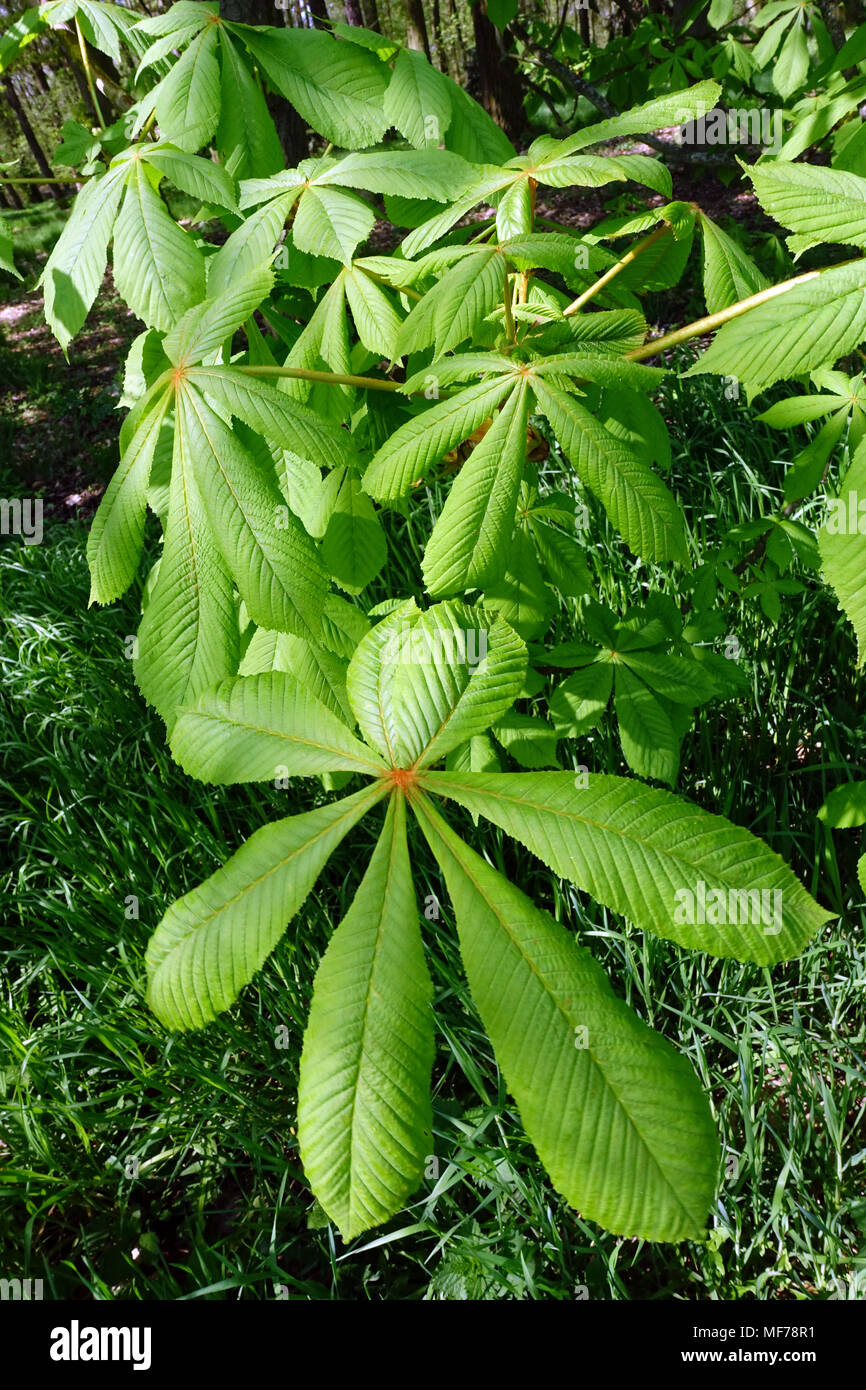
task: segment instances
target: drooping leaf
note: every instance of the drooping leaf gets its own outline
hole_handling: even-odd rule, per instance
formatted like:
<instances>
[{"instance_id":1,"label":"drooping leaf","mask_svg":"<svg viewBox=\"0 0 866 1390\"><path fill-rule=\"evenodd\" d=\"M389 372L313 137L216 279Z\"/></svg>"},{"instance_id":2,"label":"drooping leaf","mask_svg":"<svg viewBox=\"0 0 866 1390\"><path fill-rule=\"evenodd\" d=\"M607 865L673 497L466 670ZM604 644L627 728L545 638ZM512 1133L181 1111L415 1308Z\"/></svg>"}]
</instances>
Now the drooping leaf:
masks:
<instances>
[{"instance_id":1,"label":"drooping leaf","mask_svg":"<svg viewBox=\"0 0 866 1390\"><path fill-rule=\"evenodd\" d=\"M127 171L123 169L115 169L88 183L77 197L70 215L51 253L40 281L44 291L44 308L46 320L64 351L81 328L103 280L107 262L107 246L115 220Z\"/></svg>"}]
</instances>

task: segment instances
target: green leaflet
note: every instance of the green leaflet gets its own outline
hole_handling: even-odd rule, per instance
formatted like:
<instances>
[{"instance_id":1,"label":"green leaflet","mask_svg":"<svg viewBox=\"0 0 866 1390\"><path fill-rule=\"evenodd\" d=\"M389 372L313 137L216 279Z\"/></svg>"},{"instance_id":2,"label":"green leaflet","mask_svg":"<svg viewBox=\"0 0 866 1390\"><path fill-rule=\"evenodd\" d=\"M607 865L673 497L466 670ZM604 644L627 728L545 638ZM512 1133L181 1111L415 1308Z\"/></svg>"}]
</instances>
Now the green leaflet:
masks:
<instances>
[{"instance_id":1,"label":"green leaflet","mask_svg":"<svg viewBox=\"0 0 866 1390\"><path fill-rule=\"evenodd\" d=\"M485 317L502 303L505 281L506 264L498 247L483 247L462 257L414 307L402 325L397 338L396 352L400 356L417 351L434 342L437 357L453 350L472 334Z\"/></svg>"},{"instance_id":2,"label":"green leaflet","mask_svg":"<svg viewBox=\"0 0 866 1390\"><path fill-rule=\"evenodd\" d=\"M127 172L126 168L113 170L87 184L76 199L71 213L51 253L40 280L44 290L44 310L46 319L64 352L71 340L81 329L102 282L107 264L107 248Z\"/></svg>"},{"instance_id":3,"label":"green leaflet","mask_svg":"<svg viewBox=\"0 0 866 1390\"><path fill-rule=\"evenodd\" d=\"M767 287L769 282L738 243L701 211L698 218L703 237L703 284L705 301L708 313L713 314Z\"/></svg>"},{"instance_id":4,"label":"green leaflet","mask_svg":"<svg viewBox=\"0 0 866 1390\"><path fill-rule=\"evenodd\" d=\"M224 159L228 173L236 179L265 178L281 169L284 161L281 145L264 96L237 47L220 28L220 62L221 82L219 122L216 133L216 143Z\"/></svg>"},{"instance_id":5,"label":"green leaflet","mask_svg":"<svg viewBox=\"0 0 866 1390\"><path fill-rule=\"evenodd\" d=\"M222 167L209 159L197 157L163 141L154 144L144 143L138 147L138 156L163 174L178 188L205 203L210 203L233 212L237 212L234 181Z\"/></svg>"},{"instance_id":6,"label":"green leaflet","mask_svg":"<svg viewBox=\"0 0 866 1390\"><path fill-rule=\"evenodd\" d=\"M375 216L371 207L358 196L340 189L317 186L310 186L301 197L292 227L294 243L302 250L314 254L329 256L348 265L358 244L366 240L374 224Z\"/></svg>"},{"instance_id":7,"label":"green leaflet","mask_svg":"<svg viewBox=\"0 0 866 1390\"><path fill-rule=\"evenodd\" d=\"M114 229L114 277L118 290L129 306L147 325L163 330L169 330L189 308L205 297L205 260L190 234L183 231L171 216L140 162L133 167Z\"/></svg>"},{"instance_id":8,"label":"green leaflet","mask_svg":"<svg viewBox=\"0 0 866 1390\"><path fill-rule=\"evenodd\" d=\"M537 556L534 538L525 524L515 527L507 552L505 573L485 589L484 600L487 608L498 613L526 642L541 636L553 611L554 599L544 580Z\"/></svg>"},{"instance_id":9,"label":"green leaflet","mask_svg":"<svg viewBox=\"0 0 866 1390\"><path fill-rule=\"evenodd\" d=\"M613 687L613 663L607 661L594 663L578 671L555 687L549 701L549 709L560 737L578 737L597 726L606 710Z\"/></svg>"},{"instance_id":10,"label":"green leaflet","mask_svg":"<svg viewBox=\"0 0 866 1390\"><path fill-rule=\"evenodd\" d=\"M680 125L703 115L714 107L721 92L720 84L712 81L705 81L683 90L654 99L625 113L587 127L561 143L561 154L567 154L594 144L631 134L644 134L673 125ZM539 141L529 149L531 157Z\"/></svg>"},{"instance_id":11,"label":"green leaflet","mask_svg":"<svg viewBox=\"0 0 866 1390\"><path fill-rule=\"evenodd\" d=\"M255 378L228 367L194 367L186 373L186 380L212 397L233 416L270 440L310 461L326 467L353 466L358 458L351 438L347 432L330 425L300 403Z\"/></svg>"},{"instance_id":12,"label":"green leaflet","mask_svg":"<svg viewBox=\"0 0 866 1390\"><path fill-rule=\"evenodd\" d=\"M856 348L866 332L866 258L812 274L810 278L723 325L712 344L685 375L709 372L734 376L758 388L832 364Z\"/></svg>"},{"instance_id":13,"label":"green leaflet","mask_svg":"<svg viewBox=\"0 0 866 1390\"><path fill-rule=\"evenodd\" d=\"M220 70L217 58L218 33L217 26L211 24L195 37L157 88L155 109L161 136L192 154L209 143L217 128L220 109Z\"/></svg>"},{"instance_id":14,"label":"green leaflet","mask_svg":"<svg viewBox=\"0 0 866 1390\"><path fill-rule=\"evenodd\" d=\"M382 569L387 557L387 544L373 504L362 490L360 480L353 474L341 469L338 491L321 544L321 558L331 576L340 587L353 594L360 593Z\"/></svg>"},{"instance_id":15,"label":"green leaflet","mask_svg":"<svg viewBox=\"0 0 866 1390\"><path fill-rule=\"evenodd\" d=\"M669 1241L701 1237L714 1192L720 1153L709 1108L689 1064L616 998L602 970L568 933L459 840L425 800L415 803L417 817L443 870L454 907L462 956L472 995L527 1130L555 1186L584 1216L619 1234Z\"/></svg>"},{"instance_id":16,"label":"green leaflet","mask_svg":"<svg viewBox=\"0 0 866 1390\"><path fill-rule=\"evenodd\" d=\"M185 367L200 361L221 347L249 317L270 292L273 286L273 273L268 267L260 266L235 279L225 291L216 297L210 297L187 312L179 323L163 339L163 350L173 364Z\"/></svg>"},{"instance_id":17,"label":"green leaflet","mask_svg":"<svg viewBox=\"0 0 866 1390\"><path fill-rule=\"evenodd\" d=\"M467 740L483 732L510 707L522 687L526 666L526 649L514 632L498 618L486 618L482 611L457 602L437 604L422 614L411 600L396 609L361 640L351 660L347 676L348 695L354 714L368 741L381 752L392 766L429 766Z\"/></svg>"},{"instance_id":18,"label":"green leaflet","mask_svg":"<svg viewBox=\"0 0 866 1390\"><path fill-rule=\"evenodd\" d=\"M391 684L393 713L398 743L405 759L420 768L432 765L469 738L486 730L510 707L522 687L526 669L526 646L501 618L486 619L482 612L460 602L437 604L422 614L407 616L380 659Z\"/></svg>"},{"instance_id":19,"label":"green leaflet","mask_svg":"<svg viewBox=\"0 0 866 1390\"><path fill-rule=\"evenodd\" d=\"M797 955L831 915L816 904L779 856L748 832L669 793L614 776L589 775L587 787L577 787L571 772L491 775L425 774L421 785L493 821L561 876L566 877L601 903L631 918L638 926L689 947L768 965Z\"/></svg>"},{"instance_id":20,"label":"green leaflet","mask_svg":"<svg viewBox=\"0 0 866 1390\"><path fill-rule=\"evenodd\" d=\"M230 1006L263 964L309 893L321 869L345 835L382 795L382 789L374 785L344 800L265 826L253 834L221 869L170 907L152 935L147 951L148 1003L160 1020L173 1031L200 1028Z\"/></svg>"},{"instance_id":21,"label":"green leaflet","mask_svg":"<svg viewBox=\"0 0 866 1390\"><path fill-rule=\"evenodd\" d=\"M139 564L144 533L150 471L169 402L168 394L164 393L155 404L149 392L128 417L121 434L121 462L106 490L92 523L87 541L87 555L91 578L90 602L109 603L123 594L131 583Z\"/></svg>"},{"instance_id":22,"label":"green leaflet","mask_svg":"<svg viewBox=\"0 0 866 1390\"><path fill-rule=\"evenodd\" d=\"M322 704L350 727L354 727L354 718L346 691L346 659L316 643L307 642L292 635L259 628L253 634L239 667L239 676L263 674L273 671L288 672Z\"/></svg>"},{"instance_id":23,"label":"green leaflet","mask_svg":"<svg viewBox=\"0 0 866 1390\"><path fill-rule=\"evenodd\" d=\"M761 162L749 171L758 198L765 211L783 226L798 234L788 239L789 246L798 253L812 246L827 242L862 247L866 246L866 179L848 172L786 161Z\"/></svg>"},{"instance_id":24,"label":"green leaflet","mask_svg":"<svg viewBox=\"0 0 866 1390\"><path fill-rule=\"evenodd\" d=\"M204 781L223 784L273 780L278 776L305 776L328 771L361 771L372 776L385 766L379 757L352 735L345 723L311 695L289 672L271 671L258 675L240 676L211 687L181 711L171 737L172 754L188 774Z\"/></svg>"},{"instance_id":25,"label":"green leaflet","mask_svg":"<svg viewBox=\"0 0 866 1390\"><path fill-rule=\"evenodd\" d=\"M387 121L397 129L416 147L439 144L452 122L452 105L447 83L439 72L426 61L423 55L409 48L400 48L384 99L384 114Z\"/></svg>"},{"instance_id":26,"label":"green leaflet","mask_svg":"<svg viewBox=\"0 0 866 1390\"><path fill-rule=\"evenodd\" d=\"M387 71L373 55L354 45L336 42L331 36L319 31L295 29L268 30L232 24L227 27L242 40L273 86L292 103L308 124L336 146L349 149L362 148L375 144L384 136L388 123L383 107Z\"/></svg>"},{"instance_id":27,"label":"green leaflet","mask_svg":"<svg viewBox=\"0 0 866 1390\"><path fill-rule=\"evenodd\" d=\"M392 797L381 837L347 915L334 934L318 969L300 1066L298 1124L300 1153L307 1179L346 1241L397 1213L422 1178L425 1158L432 1145L430 1078L434 1055L431 1003L433 989L425 963L407 848L404 798Z\"/></svg>"},{"instance_id":28,"label":"green leaflet","mask_svg":"<svg viewBox=\"0 0 866 1390\"><path fill-rule=\"evenodd\" d=\"M432 596L446 596L481 587L498 576L504 566L525 459L528 416L528 390L524 379L512 391L480 443L475 447L453 485L428 542L422 566L426 587Z\"/></svg>"},{"instance_id":29,"label":"green leaflet","mask_svg":"<svg viewBox=\"0 0 866 1390\"><path fill-rule=\"evenodd\" d=\"M285 504L274 477L263 475L246 449L198 391L187 387L178 396L177 430L184 436L184 446L193 460L193 469L215 539L252 619L261 626L291 632L303 638L315 638L320 631L320 614L329 583L312 541Z\"/></svg>"},{"instance_id":30,"label":"green leaflet","mask_svg":"<svg viewBox=\"0 0 866 1390\"><path fill-rule=\"evenodd\" d=\"M504 376L486 380L440 402L400 427L373 458L364 475L364 490L379 502L394 502L407 494L415 480L422 480L435 461L468 436L490 415L512 388L513 376Z\"/></svg>"},{"instance_id":31,"label":"green leaflet","mask_svg":"<svg viewBox=\"0 0 866 1390\"><path fill-rule=\"evenodd\" d=\"M829 793L824 803L817 813L819 819L831 828L851 828L866 824L866 781L850 781L839 786Z\"/></svg>"},{"instance_id":32,"label":"green leaflet","mask_svg":"<svg viewBox=\"0 0 866 1390\"><path fill-rule=\"evenodd\" d=\"M183 430L175 430L168 514L157 578L145 608L139 630L135 678L144 696L171 728L178 706L193 700L199 692L234 672L238 649L238 628L232 580L213 535L195 479L193 462Z\"/></svg>"},{"instance_id":33,"label":"green leaflet","mask_svg":"<svg viewBox=\"0 0 866 1390\"><path fill-rule=\"evenodd\" d=\"M320 189L326 185L336 184L382 194L445 202L453 200L475 179L474 168L454 154L435 148L428 150L407 151L390 149L379 152L356 153L348 155L316 177L315 186Z\"/></svg>"},{"instance_id":34,"label":"green leaflet","mask_svg":"<svg viewBox=\"0 0 866 1390\"><path fill-rule=\"evenodd\" d=\"M627 544L640 556L657 561L675 560L688 564L688 558L681 510L666 485L623 442L607 431L582 404L547 381L535 377L533 387L539 408L547 417L560 443L585 483L600 501Z\"/></svg>"},{"instance_id":35,"label":"green leaflet","mask_svg":"<svg viewBox=\"0 0 866 1390\"><path fill-rule=\"evenodd\" d=\"M208 295L214 297L229 289L235 279L271 261L277 240L283 228L285 220L299 195L301 189L295 188L272 200L248 216L208 262Z\"/></svg>"},{"instance_id":36,"label":"green leaflet","mask_svg":"<svg viewBox=\"0 0 866 1390\"><path fill-rule=\"evenodd\" d=\"M837 499L828 499L828 512L818 538L824 576L836 593L841 607L854 628L858 646L858 666L862 666L866 657L866 504L866 449L861 447L857 451L845 477Z\"/></svg>"},{"instance_id":37,"label":"green leaflet","mask_svg":"<svg viewBox=\"0 0 866 1390\"><path fill-rule=\"evenodd\" d=\"M387 360L393 359L401 320L392 300L384 290L362 271L353 266L347 272L344 278L345 293L360 341L367 348Z\"/></svg>"},{"instance_id":38,"label":"green leaflet","mask_svg":"<svg viewBox=\"0 0 866 1390\"><path fill-rule=\"evenodd\" d=\"M615 678L615 709L623 753L630 768L640 776L665 782L673 787L678 775L681 738L673 722L672 715L656 697L654 692L625 666L618 663Z\"/></svg>"}]
</instances>

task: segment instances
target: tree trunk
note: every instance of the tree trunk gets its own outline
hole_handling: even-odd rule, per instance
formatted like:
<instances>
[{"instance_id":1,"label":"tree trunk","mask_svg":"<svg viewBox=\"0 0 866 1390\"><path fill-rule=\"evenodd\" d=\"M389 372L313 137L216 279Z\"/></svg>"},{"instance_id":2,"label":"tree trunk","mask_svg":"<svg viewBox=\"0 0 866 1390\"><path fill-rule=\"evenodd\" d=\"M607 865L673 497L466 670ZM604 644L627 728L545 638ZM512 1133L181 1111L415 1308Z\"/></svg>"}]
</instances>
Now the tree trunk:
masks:
<instances>
[{"instance_id":1,"label":"tree trunk","mask_svg":"<svg viewBox=\"0 0 866 1390\"><path fill-rule=\"evenodd\" d=\"M480 0L472 9L477 64L482 103L490 116L503 128L512 140L518 137L524 124L521 89L516 70L507 60L498 32L487 16L485 0Z\"/></svg>"},{"instance_id":2,"label":"tree trunk","mask_svg":"<svg viewBox=\"0 0 866 1390\"><path fill-rule=\"evenodd\" d=\"M345 14L347 24L354 27L364 27L364 17L361 7L360 0L345 0Z\"/></svg>"},{"instance_id":3,"label":"tree trunk","mask_svg":"<svg viewBox=\"0 0 866 1390\"><path fill-rule=\"evenodd\" d=\"M419 51L423 51L429 62L430 59L430 47L422 0L406 0L407 6L407 35L406 42L408 47Z\"/></svg>"},{"instance_id":4,"label":"tree trunk","mask_svg":"<svg viewBox=\"0 0 866 1390\"><path fill-rule=\"evenodd\" d=\"M307 8L313 21L313 27L327 27L327 23L329 18L327 9L326 0L306 0Z\"/></svg>"},{"instance_id":5,"label":"tree trunk","mask_svg":"<svg viewBox=\"0 0 866 1390\"><path fill-rule=\"evenodd\" d=\"M44 152L21 104L11 78L7 75L2 77L2 84L6 94L9 106L17 118L21 131L40 172L45 176L52 196L59 199L62 195L62 188L53 181L54 176Z\"/></svg>"},{"instance_id":6,"label":"tree trunk","mask_svg":"<svg viewBox=\"0 0 866 1390\"><path fill-rule=\"evenodd\" d=\"M363 10L365 17L365 27L376 32L381 32L378 11L377 0L363 0Z\"/></svg>"},{"instance_id":7,"label":"tree trunk","mask_svg":"<svg viewBox=\"0 0 866 1390\"><path fill-rule=\"evenodd\" d=\"M309 155L309 143L305 124L292 105L280 94L269 94L266 99L268 108L275 125L287 165L292 167ZM276 8L271 0L219 0L220 17L228 21L256 25L273 25L277 15L282 15L282 11Z\"/></svg>"}]
</instances>

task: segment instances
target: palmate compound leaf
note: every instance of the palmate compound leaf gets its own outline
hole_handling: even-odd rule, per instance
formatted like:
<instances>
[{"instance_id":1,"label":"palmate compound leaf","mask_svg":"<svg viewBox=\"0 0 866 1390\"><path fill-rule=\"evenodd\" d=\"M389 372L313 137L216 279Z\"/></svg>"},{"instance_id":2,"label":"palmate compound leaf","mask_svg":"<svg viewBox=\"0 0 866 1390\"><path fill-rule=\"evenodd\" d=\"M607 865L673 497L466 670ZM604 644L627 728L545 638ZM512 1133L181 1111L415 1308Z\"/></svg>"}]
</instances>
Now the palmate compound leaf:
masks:
<instances>
[{"instance_id":1,"label":"palmate compound leaf","mask_svg":"<svg viewBox=\"0 0 866 1390\"><path fill-rule=\"evenodd\" d=\"M411 601L401 606L362 639L351 660L347 677L348 698L366 738L394 767L429 766L475 735L482 733L510 707L524 683L527 657L524 644L504 620L459 602L438 603L422 614Z\"/></svg>"},{"instance_id":2,"label":"palmate compound leaf","mask_svg":"<svg viewBox=\"0 0 866 1390\"><path fill-rule=\"evenodd\" d=\"M330 584L312 540L287 507L274 477L265 476L236 436L208 404L203 395L188 383L178 393L176 431L189 458L217 544L253 620L263 627L291 632L308 640L316 637L321 628L321 610Z\"/></svg>"},{"instance_id":3,"label":"palmate compound leaf","mask_svg":"<svg viewBox=\"0 0 866 1390\"><path fill-rule=\"evenodd\" d=\"M557 1190L586 1217L617 1234L669 1241L701 1237L714 1192L719 1160L719 1146L709 1108L690 1065L662 1038L651 1031L612 990L606 977L589 952L577 945L563 926L538 908L459 839L424 798L413 799L413 808L444 874L455 912L463 962L473 997L525 1127Z\"/></svg>"},{"instance_id":4,"label":"palmate compound leaf","mask_svg":"<svg viewBox=\"0 0 866 1390\"><path fill-rule=\"evenodd\" d=\"M514 523L516 505L526 454L529 392L525 380L520 380L494 419L493 424L475 448L453 484L426 547L422 567L427 590L433 596L446 596L485 586L501 573Z\"/></svg>"},{"instance_id":5,"label":"palmate compound leaf","mask_svg":"<svg viewBox=\"0 0 866 1390\"><path fill-rule=\"evenodd\" d=\"M291 673L275 670L256 675L233 677L203 692L195 703L181 710L171 736L172 755L188 774L203 781L225 784L273 780L277 775L302 776L332 771L349 771L377 775L386 766L376 752L359 741L341 719L311 694Z\"/></svg>"},{"instance_id":6,"label":"palmate compound leaf","mask_svg":"<svg viewBox=\"0 0 866 1390\"><path fill-rule=\"evenodd\" d=\"M574 774L563 772L471 776L447 773L423 773L421 786L493 821L562 877L567 878L605 906L623 914L640 927L688 948L702 949L715 955L771 964L797 955L831 915L813 900L781 858L749 832L670 793L614 776L586 774L588 786L575 786Z\"/></svg>"},{"instance_id":7,"label":"palmate compound leaf","mask_svg":"<svg viewBox=\"0 0 866 1390\"><path fill-rule=\"evenodd\" d=\"M347 798L262 827L211 877L170 906L153 934L147 949L148 1003L158 1018L171 1030L188 1030L202 1027L231 1005L275 947L292 917L303 904L324 864L341 840L383 794L384 787L374 784Z\"/></svg>"},{"instance_id":8,"label":"palmate compound leaf","mask_svg":"<svg viewBox=\"0 0 866 1390\"><path fill-rule=\"evenodd\" d=\"M682 511L666 484L620 439L602 426L584 405L548 380L535 377L533 387L539 409L547 417L561 446L577 469L583 481L604 506L613 524L633 551L641 557L659 562L673 560L688 563Z\"/></svg>"},{"instance_id":9,"label":"palmate compound leaf","mask_svg":"<svg viewBox=\"0 0 866 1390\"><path fill-rule=\"evenodd\" d=\"M430 1078L434 1056L432 986L426 966L407 847L404 797L391 797L384 829L349 911L333 935L318 970L300 1064L297 1135L305 1173L316 1196L346 1241L389 1218L418 1186L432 1142Z\"/></svg>"}]
</instances>

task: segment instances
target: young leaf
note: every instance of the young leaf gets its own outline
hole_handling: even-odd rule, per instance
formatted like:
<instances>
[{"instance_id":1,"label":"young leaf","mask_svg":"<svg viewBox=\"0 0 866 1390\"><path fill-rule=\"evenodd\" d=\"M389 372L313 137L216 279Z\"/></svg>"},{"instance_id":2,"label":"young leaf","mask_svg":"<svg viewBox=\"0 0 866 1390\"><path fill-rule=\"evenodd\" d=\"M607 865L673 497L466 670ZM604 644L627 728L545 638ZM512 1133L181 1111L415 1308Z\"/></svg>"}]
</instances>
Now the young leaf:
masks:
<instances>
[{"instance_id":1,"label":"young leaf","mask_svg":"<svg viewBox=\"0 0 866 1390\"><path fill-rule=\"evenodd\" d=\"M431 1003L432 986L425 962L407 848L404 798L394 795L390 803L384 829L348 913L335 932L317 972L300 1065L298 1109L298 1134L302 1163L312 1190L346 1241L395 1214L420 1182L432 1139L430 1076L434 1055Z\"/></svg>"},{"instance_id":2,"label":"young leaf","mask_svg":"<svg viewBox=\"0 0 866 1390\"><path fill-rule=\"evenodd\" d=\"M253 834L218 872L170 906L151 938L147 948L148 1004L166 1027L178 1031L200 1028L230 1006L258 971L305 900L325 863L342 839L382 795L385 789L375 784L346 799L264 826Z\"/></svg>"},{"instance_id":3,"label":"young leaf","mask_svg":"<svg viewBox=\"0 0 866 1390\"><path fill-rule=\"evenodd\" d=\"M714 1192L719 1159L719 1146L709 1108L690 1066L666 1041L646 1027L614 992L599 965L565 931L462 842L424 799L413 803L418 819L442 868L455 912L462 956L472 995L529 1135L557 1190L586 1217L618 1234L670 1241L701 1237Z\"/></svg>"}]
</instances>

